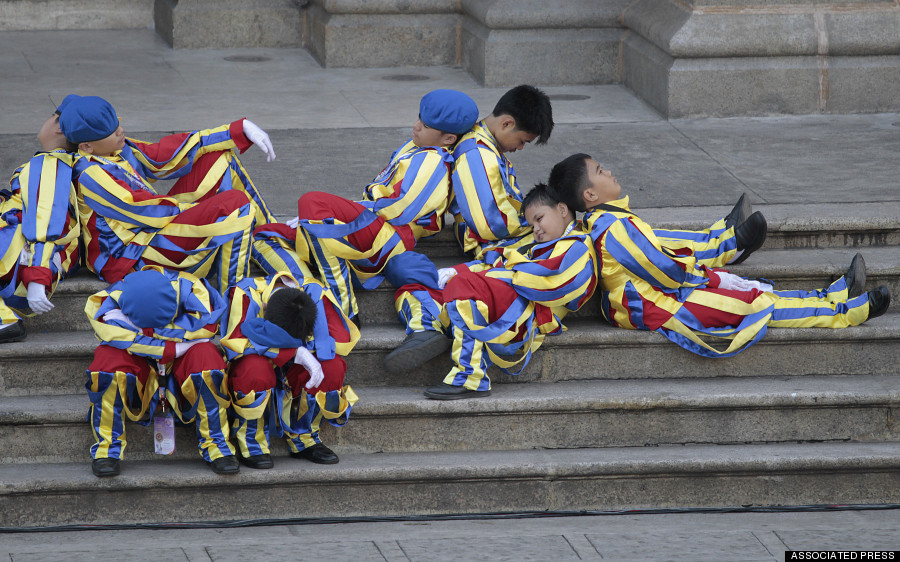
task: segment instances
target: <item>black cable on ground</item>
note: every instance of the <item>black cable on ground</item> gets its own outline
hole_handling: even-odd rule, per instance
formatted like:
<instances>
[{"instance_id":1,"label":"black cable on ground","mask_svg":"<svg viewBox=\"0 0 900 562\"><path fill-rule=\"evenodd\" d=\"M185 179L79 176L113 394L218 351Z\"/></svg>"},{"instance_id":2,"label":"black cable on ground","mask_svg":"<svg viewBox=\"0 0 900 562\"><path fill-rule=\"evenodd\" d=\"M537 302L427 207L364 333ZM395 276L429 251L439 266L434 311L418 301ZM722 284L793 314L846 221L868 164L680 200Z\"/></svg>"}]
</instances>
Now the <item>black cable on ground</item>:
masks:
<instances>
[{"instance_id":1,"label":"black cable on ground","mask_svg":"<svg viewBox=\"0 0 900 562\"><path fill-rule=\"evenodd\" d=\"M900 509L900 504L848 504L842 505L760 506L660 508L615 510L559 511L459 514L412 515L404 516L367 516L320 518L282 518L197 522L172 522L117 524L83 524L37 527L0 527L0 533L64 532L77 531L122 530L147 530L212 529L288 525L308 525L389 522L430 522L472 520L508 520L555 517L635 515L681 514L773 513L804 513Z\"/></svg>"}]
</instances>

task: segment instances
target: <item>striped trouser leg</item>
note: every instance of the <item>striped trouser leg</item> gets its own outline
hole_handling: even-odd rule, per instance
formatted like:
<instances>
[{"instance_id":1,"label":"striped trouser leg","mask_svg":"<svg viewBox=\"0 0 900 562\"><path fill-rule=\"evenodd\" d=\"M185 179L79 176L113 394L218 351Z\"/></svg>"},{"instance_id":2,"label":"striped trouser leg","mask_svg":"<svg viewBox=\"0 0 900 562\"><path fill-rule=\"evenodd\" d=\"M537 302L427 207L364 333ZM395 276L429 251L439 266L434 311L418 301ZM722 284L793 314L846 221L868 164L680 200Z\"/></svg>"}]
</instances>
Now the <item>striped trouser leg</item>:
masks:
<instances>
[{"instance_id":1,"label":"striped trouser leg","mask_svg":"<svg viewBox=\"0 0 900 562\"><path fill-rule=\"evenodd\" d=\"M88 417L95 440L91 448L92 458L122 458L126 445L124 420L126 416L131 420L146 425L149 421L147 414L156 409L158 384L155 372L148 377L147 384L141 384L139 378L132 374L121 371L108 372L88 370L86 387L91 405Z\"/></svg>"},{"instance_id":2,"label":"striped trouser leg","mask_svg":"<svg viewBox=\"0 0 900 562\"><path fill-rule=\"evenodd\" d=\"M90 403L89 417L95 441L90 450L92 458L122 458L126 445L125 430L123 414L124 404L115 373L89 372L87 386Z\"/></svg>"},{"instance_id":3,"label":"striped trouser leg","mask_svg":"<svg viewBox=\"0 0 900 562\"><path fill-rule=\"evenodd\" d=\"M319 431L323 422L336 427L341 427L347 423L353 406L358 398L350 386L345 386L338 390L320 391L311 395L304 389L298 397L293 397L291 406L283 412L282 420L286 441L291 452L298 452L321 442ZM283 419L286 413L288 420Z\"/></svg>"},{"instance_id":4,"label":"striped trouser leg","mask_svg":"<svg viewBox=\"0 0 900 562\"><path fill-rule=\"evenodd\" d=\"M709 267L721 267L733 260L737 251L737 245L733 228L726 228L724 218L718 220L706 229L698 231L667 229L653 229L663 247L679 255L689 254L695 257L698 265L705 265Z\"/></svg>"},{"instance_id":5,"label":"striped trouser leg","mask_svg":"<svg viewBox=\"0 0 900 562\"><path fill-rule=\"evenodd\" d=\"M358 303L354 291L354 277L353 272L346 259L337 257L329 251L313 236L306 234L306 239L310 248L310 255L318 268L320 280L331 289L345 315L350 319L359 313Z\"/></svg>"},{"instance_id":6,"label":"striped trouser leg","mask_svg":"<svg viewBox=\"0 0 900 562\"><path fill-rule=\"evenodd\" d=\"M202 458L209 462L221 457L234 455L234 448L229 442L228 410L231 402L228 393L223 371L215 369L190 374L177 389L171 387L176 385L174 376L170 378L170 393L174 396L181 396L186 406L177 407L178 399L171 399L173 407L182 422L187 424L195 421L199 451Z\"/></svg>"},{"instance_id":7,"label":"striped trouser leg","mask_svg":"<svg viewBox=\"0 0 900 562\"><path fill-rule=\"evenodd\" d=\"M456 386L462 386L471 390L483 391L490 390L490 380L487 374L487 370L492 364L488 354L487 347L485 343L471 336L466 330L454 325L452 327L453 341L451 356L454 362L454 366L444 379L444 383Z\"/></svg>"},{"instance_id":8,"label":"striped trouser leg","mask_svg":"<svg viewBox=\"0 0 900 562\"><path fill-rule=\"evenodd\" d=\"M289 272L296 279L301 282L306 279L315 277L308 264L302 260L294 250L293 245L281 238L269 237L255 237L252 246L252 259L269 275L273 275L279 272Z\"/></svg>"},{"instance_id":9,"label":"striped trouser leg","mask_svg":"<svg viewBox=\"0 0 900 562\"><path fill-rule=\"evenodd\" d=\"M868 294L864 293L848 300L846 280L842 277L825 289L810 291L775 291L776 299L774 305L774 310L769 325L776 327L809 327L840 328L859 325L867 320L869 312Z\"/></svg>"},{"instance_id":10,"label":"striped trouser leg","mask_svg":"<svg viewBox=\"0 0 900 562\"><path fill-rule=\"evenodd\" d=\"M418 286L404 286L395 294L395 307L398 313L398 318L405 326L407 335L414 332L429 331L444 331L440 318L442 307L424 287Z\"/></svg>"},{"instance_id":11,"label":"striped trouser leg","mask_svg":"<svg viewBox=\"0 0 900 562\"><path fill-rule=\"evenodd\" d=\"M242 456L246 457L269 453L269 435L273 429L269 414L275 406L272 400L274 389L270 389L262 392L251 392L247 394L237 391L233 392L232 399L232 410L234 418L231 432L237 442L237 446Z\"/></svg>"}]
</instances>

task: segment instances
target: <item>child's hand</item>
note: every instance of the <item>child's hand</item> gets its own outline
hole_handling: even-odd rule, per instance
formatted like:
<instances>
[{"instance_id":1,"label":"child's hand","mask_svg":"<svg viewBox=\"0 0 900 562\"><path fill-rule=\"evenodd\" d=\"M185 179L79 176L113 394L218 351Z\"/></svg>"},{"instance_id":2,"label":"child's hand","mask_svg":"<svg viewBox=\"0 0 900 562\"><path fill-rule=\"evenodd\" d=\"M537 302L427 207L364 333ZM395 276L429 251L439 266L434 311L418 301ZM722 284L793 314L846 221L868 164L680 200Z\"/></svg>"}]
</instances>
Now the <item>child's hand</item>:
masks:
<instances>
[{"instance_id":1,"label":"child's hand","mask_svg":"<svg viewBox=\"0 0 900 562\"><path fill-rule=\"evenodd\" d=\"M304 367L310 375L310 379L305 386L306 390L318 387L324 379L324 374L318 361L306 347L298 347L295 357L294 362Z\"/></svg>"},{"instance_id":2,"label":"child's hand","mask_svg":"<svg viewBox=\"0 0 900 562\"><path fill-rule=\"evenodd\" d=\"M30 309L37 314L42 314L53 309L54 305L49 300L46 295L46 291L44 285L36 282L30 282L27 287L27 300Z\"/></svg>"},{"instance_id":3,"label":"child's hand","mask_svg":"<svg viewBox=\"0 0 900 562\"><path fill-rule=\"evenodd\" d=\"M267 133L266 133L256 125L248 119L244 119L243 124L243 131L245 135L252 143L256 145L266 154L268 163L269 162L273 161L276 157L271 141Z\"/></svg>"},{"instance_id":4,"label":"child's hand","mask_svg":"<svg viewBox=\"0 0 900 562\"><path fill-rule=\"evenodd\" d=\"M444 289L446 285L452 277L453 277L459 272L454 268L442 268L438 270L438 284L440 289Z\"/></svg>"}]
</instances>

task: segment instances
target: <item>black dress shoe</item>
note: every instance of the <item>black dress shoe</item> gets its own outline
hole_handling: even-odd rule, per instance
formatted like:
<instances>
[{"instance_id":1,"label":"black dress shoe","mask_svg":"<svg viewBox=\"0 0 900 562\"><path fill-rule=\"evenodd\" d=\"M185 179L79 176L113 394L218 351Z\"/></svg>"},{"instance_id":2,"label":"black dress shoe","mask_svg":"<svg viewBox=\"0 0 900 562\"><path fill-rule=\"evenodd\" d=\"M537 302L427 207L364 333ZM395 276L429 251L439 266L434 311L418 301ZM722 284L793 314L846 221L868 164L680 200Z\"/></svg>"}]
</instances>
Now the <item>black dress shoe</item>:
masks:
<instances>
[{"instance_id":1,"label":"black dress shoe","mask_svg":"<svg viewBox=\"0 0 900 562\"><path fill-rule=\"evenodd\" d=\"M220 475L235 474L239 473L240 467L239 463L236 457L232 455L228 455L214 460L208 463L213 472Z\"/></svg>"},{"instance_id":2,"label":"black dress shoe","mask_svg":"<svg viewBox=\"0 0 900 562\"><path fill-rule=\"evenodd\" d=\"M462 386L456 386L444 383L429 387L425 390L423 394L426 398L438 400L450 400L485 397L491 394L491 390L481 391L477 391L468 389Z\"/></svg>"},{"instance_id":3,"label":"black dress shoe","mask_svg":"<svg viewBox=\"0 0 900 562\"><path fill-rule=\"evenodd\" d=\"M861 295L864 291L866 280L866 264L861 253L857 253L854 257L844 276L848 289L848 298L852 298Z\"/></svg>"},{"instance_id":4,"label":"black dress shoe","mask_svg":"<svg viewBox=\"0 0 900 562\"><path fill-rule=\"evenodd\" d=\"M767 223L761 212L757 211L750 215L748 219L735 228L735 234L737 249L742 251L741 255L731 263L734 264L739 264L746 260L750 255L761 247L766 238L767 232Z\"/></svg>"},{"instance_id":5,"label":"black dress shoe","mask_svg":"<svg viewBox=\"0 0 900 562\"><path fill-rule=\"evenodd\" d=\"M746 221L752 212L752 208L751 205L747 199L747 194L745 193L740 197L732 210L725 218L726 227L733 227L741 224Z\"/></svg>"},{"instance_id":6,"label":"black dress shoe","mask_svg":"<svg viewBox=\"0 0 900 562\"><path fill-rule=\"evenodd\" d=\"M6 343L24 340L27 334L23 322L20 320L14 324L0 331L0 343Z\"/></svg>"},{"instance_id":7,"label":"black dress shoe","mask_svg":"<svg viewBox=\"0 0 900 562\"><path fill-rule=\"evenodd\" d=\"M339 462L339 458L333 451L323 444L317 444L297 452L291 452L290 456L294 458L307 460L319 464L335 464Z\"/></svg>"},{"instance_id":8,"label":"black dress shoe","mask_svg":"<svg viewBox=\"0 0 900 562\"><path fill-rule=\"evenodd\" d=\"M440 332L428 330L430 331L414 332L408 335L400 345L386 356L383 362L386 369L394 373L405 373L419 366L449 349L452 343L450 339Z\"/></svg>"},{"instance_id":9,"label":"black dress shoe","mask_svg":"<svg viewBox=\"0 0 900 562\"><path fill-rule=\"evenodd\" d=\"M109 477L118 475L120 473L119 460L114 458L98 458L93 460L92 465L92 471L95 476L100 477Z\"/></svg>"},{"instance_id":10,"label":"black dress shoe","mask_svg":"<svg viewBox=\"0 0 900 562\"><path fill-rule=\"evenodd\" d=\"M270 469L274 467L274 463L270 455L271 454L264 454L252 455L248 457L244 457L239 454L237 456L241 464L253 469Z\"/></svg>"},{"instance_id":11,"label":"black dress shoe","mask_svg":"<svg viewBox=\"0 0 900 562\"><path fill-rule=\"evenodd\" d=\"M891 298L889 290L887 286L882 285L868 292L869 308L869 314L867 319L871 319L882 315L888 310Z\"/></svg>"}]
</instances>

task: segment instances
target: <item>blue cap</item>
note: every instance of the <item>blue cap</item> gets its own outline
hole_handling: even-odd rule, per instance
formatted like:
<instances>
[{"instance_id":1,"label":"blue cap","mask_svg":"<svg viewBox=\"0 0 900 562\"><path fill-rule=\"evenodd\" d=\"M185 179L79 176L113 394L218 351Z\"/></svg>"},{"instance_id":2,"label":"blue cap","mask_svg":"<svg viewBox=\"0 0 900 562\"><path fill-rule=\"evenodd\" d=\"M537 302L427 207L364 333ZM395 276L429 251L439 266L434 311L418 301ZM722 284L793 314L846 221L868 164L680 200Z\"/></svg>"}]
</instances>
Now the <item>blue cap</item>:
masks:
<instances>
[{"instance_id":1,"label":"blue cap","mask_svg":"<svg viewBox=\"0 0 900 562\"><path fill-rule=\"evenodd\" d=\"M136 325L141 328L161 328L172 322L178 310L178 298L177 293L168 277L156 270L149 269L131 273L122 280L121 294L118 299L118 303L123 313Z\"/></svg>"},{"instance_id":2,"label":"blue cap","mask_svg":"<svg viewBox=\"0 0 900 562\"><path fill-rule=\"evenodd\" d=\"M473 99L463 92L447 89L439 89L428 93L421 99L419 115L423 123L429 127L445 132L459 135L468 132L474 125L478 118L478 108Z\"/></svg>"},{"instance_id":3,"label":"blue cap","mask_svg":"<svg viewBox=\"0 0 900 562\"><path fill-rule=\"evenodd\" d=\"M60 127L67 140L74 143L89 142L103 139L115 132L119 125L119 120L115 111L111 104L104 99L96 96L78 96L70 93L59 106L60 114L59 121Z\"/></svg>"}]
</instances>

